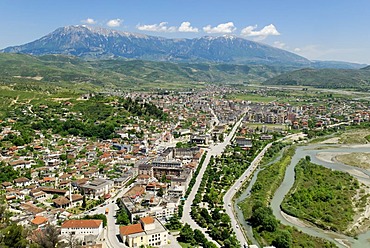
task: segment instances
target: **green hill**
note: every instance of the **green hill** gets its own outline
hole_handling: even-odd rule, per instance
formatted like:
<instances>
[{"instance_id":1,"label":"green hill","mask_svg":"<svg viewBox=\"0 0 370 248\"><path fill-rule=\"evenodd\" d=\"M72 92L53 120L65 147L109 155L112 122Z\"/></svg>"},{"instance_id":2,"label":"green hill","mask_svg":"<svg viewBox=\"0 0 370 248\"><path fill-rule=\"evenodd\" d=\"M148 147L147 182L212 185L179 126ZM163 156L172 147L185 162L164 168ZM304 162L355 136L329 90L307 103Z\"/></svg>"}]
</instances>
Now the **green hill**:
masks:
<instances>
[{"instance_id":1,"label":"green hill","mask_svg":"<svg viewBox=\"0 0 370 248\"><path fill-rule=\"evenodd\" d=\"M311 86L321 88L342 88L365 89L370 88L370 67L366 67L362 69L302 69L284 73L275 77L266 80L263 84L268 85L290 85Z\"/></svg>"},{"instance_id":2,"label":"green hill","mask_svg":"<svg viewBox=\"0 0 370 248\"><path fill-rule=\"evenodd\" d=\"M289 69L288 67L282 67L262 65L242 65L220 64L203 64L159 62L136 60L118 60L120 59L86 61L76 57L61 55L49 55L34 57L36 56L17 54L8 54L4 53L0 55L0 84L14 85L21 87L28 84L42 85L45 84L49 87L72 87L76 90L80 89L113 88L125 89L162 88L182 88L198 86L200 82L232 83L253 82L261 82L278 74Z\"/></svg>"}]
</instances>

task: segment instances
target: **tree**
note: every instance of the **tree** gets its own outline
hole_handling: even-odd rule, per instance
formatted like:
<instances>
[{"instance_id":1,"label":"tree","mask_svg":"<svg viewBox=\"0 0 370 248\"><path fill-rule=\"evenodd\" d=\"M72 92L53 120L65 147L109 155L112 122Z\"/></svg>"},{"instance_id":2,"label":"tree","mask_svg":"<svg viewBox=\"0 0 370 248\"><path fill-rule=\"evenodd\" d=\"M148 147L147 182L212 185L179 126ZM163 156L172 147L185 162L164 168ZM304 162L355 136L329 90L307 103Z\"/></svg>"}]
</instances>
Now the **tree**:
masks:
<instances>
[{"instance_id":1,"label":"tree","mask_svg":"<svg viewBox=\"0 0 370 248\"><path fill-rule=\"evenodd\" d=\"M252 226L256 227L261 226L263 230L265 230L271 232L275 231L277 227L279 222L276 219L272 212L272 210L270 207L266 207L262 206L255 209L253 211L250 221L252 225Z\"/></svg>"},{"instance_id":2,"label":"tree","mask_svg":"<svg viewBox=\"0 0 370 248\"><path fill-rule=\"evenodd\" d=\"M170 230L178 230L182 228L182 225L179 218L176 216L174 216L170 218L168 223L166 223L166 228L168 228Z\"/></svg>"},{"instance_id":3,"label":"tree","mask_svg":"<svg viewBox=\"0 0 370 248\"><path fill-rule=\"evenodd\" d=\"M82 207L84 209L86 209L87 204L86 203L86 196L87 195L83 194L83 198Z\"/></svg>"},{"instance_id":4,"label":"tree","mask_svg":"<svg viewBox=\"0 0 370 248\"><path fill-rule=\"evenodd\" d=\"M117 224L127 225L130 224L130 220L126 211L122 208L119 212L119 215L118 213L116 220L117 218Z\"/></svg>"},{"instance_id":5,"label":"tree","mask_svg":"<svg viewBox=\"0 0 370 248\"><path fill-rule=\"evenodd\" d=\"M64 161L67 160L67 154L63 153L64 154L60 154L59 158Z\"/></svg>"},{"instance_id":6,"label":"tree","mask_svg":"<svg viewBox=\"0 0 370 248\"><path fill-rule=\"evenodd\" d=\"M163 188L162 187L158 190L157 195L157 196L162 197L164 194Z\"/></svg>"},{"instance_id":7,"label":"tree","mask_svg":"<svg viewBox=\"0 0 370 248\"><path fill-rule=\"evenodd\" d=\"M277 236L273 242L271 243L277 248L287 248L292 247L292 237L290 232L286 230L280 230L277 235Z\"/></svg>"},{"instance_id":8,"label":"tree","mask_svg":"<svg viewBox=\"0 0 370 248\"><path fill-rule=\"evenodd\" d=\"M66 246L69 248L80 248L82 242L78 239L71 233L67 236L66 240L67 242Z\"/></svg>"},{"instance_id":9,"label":"tree","mask_svg":"<svg viewBox=\"0 0 370 248\"><path fill-rule=\"evenodd\" d=\"M189 224L185 224L181 230L180 233L180 241L187 243L194 244L196 244L196 242L194 238L194 233Z\"/></svg>"},{"instance_id":10,"label":"tree","mask_svg":"<svg viewBox=\"0 0 370 248\"><path fill-rule=\"evenodd\" d=\"M26 248L28 244L28 242L26 239L26 233L22 226L14 223L13 224L9 226L1 231L2 241L1 239L0 247L9 248L14 248L12 247L19 248Z\"/></svg>"},{"instance_id":11,"label":"tree","mask_svg":"<svg viewBox=\"0 0 370 248\"><path fill-rule=\"evenodd\" d=\"M202 245L203 247L206 242L207 242L207 238L205 236L200 230L196 229L194 231L194 238L197 243Z\"/></svg>"},{"instance_id":12,"label":"tree","mask_svg":"<svg viewBox=\"0 0 370 248\"><path fill-rule=\"evenodd\" d=\"M59 231L56 226L49 224L45 226L45 228L39 231L35 236L34 242L43 248L52 248L59 247L61 244L59 233Z\"/></svg>"}]
</instances>

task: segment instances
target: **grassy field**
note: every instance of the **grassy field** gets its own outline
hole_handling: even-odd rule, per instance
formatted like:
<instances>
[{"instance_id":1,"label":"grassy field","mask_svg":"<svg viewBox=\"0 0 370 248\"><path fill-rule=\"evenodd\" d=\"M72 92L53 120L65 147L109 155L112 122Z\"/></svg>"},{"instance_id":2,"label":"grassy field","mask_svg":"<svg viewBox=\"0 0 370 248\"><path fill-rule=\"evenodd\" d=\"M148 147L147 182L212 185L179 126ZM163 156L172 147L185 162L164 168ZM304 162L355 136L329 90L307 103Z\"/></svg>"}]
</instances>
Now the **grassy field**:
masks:
<instances>
[{"instance_id":1,"label":"grassy field","mask_svg":"<svg viewBox=\"0 0 370 248\"><path fill-rule=\"evenodd\" d=\"M344 133L340 136L339 143L344 144L365 144L369 143L369 139L370 131L369 129L362 129L358 130L354 130L349 132Z\"/></svg>"},{"instance_id":2,"label":"grassy field","mask_svg":"<svg viewBox=\"0 0 370 248\"><path fill-rule=\"evenodd\" d=\"M346 154L338 155L335 157L335 159L342 163L352 166L353 166L366 169L370 169L370 153L348 153L350 154Z\"/></svg>"}]
</instances>

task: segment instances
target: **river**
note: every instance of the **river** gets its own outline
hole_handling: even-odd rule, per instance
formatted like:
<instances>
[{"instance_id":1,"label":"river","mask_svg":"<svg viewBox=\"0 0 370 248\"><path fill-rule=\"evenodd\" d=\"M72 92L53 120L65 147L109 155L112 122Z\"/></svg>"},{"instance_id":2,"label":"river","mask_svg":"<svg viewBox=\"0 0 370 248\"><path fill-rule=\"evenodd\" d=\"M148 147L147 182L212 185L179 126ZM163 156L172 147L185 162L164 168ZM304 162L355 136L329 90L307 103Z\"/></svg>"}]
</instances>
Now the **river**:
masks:
<instances>
[{"instance_id":1,"label":"river","mask_svg":"<svg viewBox=\"0 0 370 248\"><path fill-rule=\"evenodd\" d=\"M279 220L285 225L293 226L305 233L332 241L339 247L350 247L357 248L370 247L370 231L359 235L356 240L352 237L325 230L312 226L303 225L294 221L289 221L281 214L280 206L283 199L293 185L294 181L294 169L299 160L307 155L311 157L312 162L335 170L344 171L349 173L360 181L370 186L370 172L367 170L350 166L335 162L326 162L316 157L318 153L327 152L331 152L340 153L344 152L348 153L355 152L369 152L370 150L368 146L338 146L319 144L315 144L315 145L298 146L289 166L287 168L283 182L277 190L271 202L271 206L276 217ZM235 211L236 211L240 222L247 232L248 238L253 235L251 227L246 223L240 210L235 205ZM236 201L237 202L241 201L250 194L250 190L256 179L259 171L256 172L247 188ZM251 239L253 243L256 240Z\"/></svg>"}]
</instances>

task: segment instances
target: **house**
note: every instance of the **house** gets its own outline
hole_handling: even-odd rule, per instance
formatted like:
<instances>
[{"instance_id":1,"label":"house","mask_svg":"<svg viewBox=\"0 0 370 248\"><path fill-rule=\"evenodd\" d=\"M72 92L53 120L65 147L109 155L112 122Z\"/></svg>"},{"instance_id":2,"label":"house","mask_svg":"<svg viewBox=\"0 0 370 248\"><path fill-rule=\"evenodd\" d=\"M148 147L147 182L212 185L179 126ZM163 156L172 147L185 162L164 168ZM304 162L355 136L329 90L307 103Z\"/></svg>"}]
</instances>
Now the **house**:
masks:
<instances>
[{"instance_id":1,"label":"house","mask_svg":"<svg viewBox=\"0 0 370 248\"><path fill-rule=\"evenodd\" d=\"M66 208L70 207L71 201L67 198L63 196L61 196L53 200L53 205L57 208Z\"/></svg>"},{"instance_id":2,"label":"house","mask_svg":"<svg viewBox=\"0 0 370 248\"><path fill-rule=\"evenodd\" d=\"M3 189L8 189L12 188L13 184L9 182L4 182L0 185L2 185Z\"/></svg>"},{"instance_id":3,"label":"house","mask_svg":"<svg viewBox=\"0 0 370 248\"><path fill-rule=\"evenodd\" d=\"M93 244L95 239L96 240L102 234L103 230L103 221L101 220L97 220L93 219L95 220L65 220L61 226L61 234L64 238L68 238L71 234L72 235L83 243L83 245L89 244Z\"/></svg>"},{"instance_id":4,"label":"house","mask_svg":"<svg viewBox=\"0 0 370 248\"><path fill-rule=\"evenodd\" d=\"M168 241L168 235L166 230L164 226L156 219L152 217L148 216L140 219L138 224L134 224L126 226L120 226L120 236L123 242L129 247L152 246L158 247L162 246L167 245Z\"/></svg>"},{"instance_id":5,"label":"house","mask_svg":"<svg viewBox=\"0 0 370 248\"><path fill-rule=\"evenodd\" d=\"M25 187L31 185L31 181L27 178L23 177L15 179L14 180L15 186L18 187Z\"/></svg>"},{"instance_id":6,"label":"house","mask_svg":"<svg viewBox=\"0 0 370 248\"><path fill-rule=\"evenodd\" d=\"M48 219L43 216L35 216L35 217L31 222L32 224L38 228L42 228L43 227L48 223Z\"/></svg>"},{"instance_id":7,"label":"house","mask_svg":"<svg viewBox=\"0 0 370 248\"><path fill-rule=\"evenodd\" d=\"M32 189L30 192L30 196L37 200L46 198L47 194L39 188L34 188L36 189Z\"/></svg>"},{"instance_id":8,"label":"house","mask_svg":"<svg viewBox=\"0 0 370 248\"><path fill-rule=\"evenodd\" d=\"M54 195L65 196L67 192L67 190L59 189L48 187L39 187L39 189L40 189L44 192L49 195Z\"/></svg>"},{"instance_id":9,"label":"house","mask_svg":"<svg viewBox=\"0 0 370 248\"><path fill-rule=\"evenodd\" d=\"M236 145L242 148L252 148L253 144L252 146L252 140L248 138L240 137L236 137L235 140Z\"/></svg>"},{"instance_id":10,"label":"house","mask_svg":"<svg viewBox=\"0 0 370 248\"><path fill-rule=\"evenodd\" d=\"M71 196L67 196L67 199L70 200L71 204L71 207L81 206L83 201L83 196L79 194L72 194Z\"/></svg>"},{"instance_id":11,"label":"house","mask_svg":"<svg viewBox=\"0 0 370 248\"><path fill-rule=\"evenodd\" d=\"M209 136L207 135L199 135L197 136L195 135L191 137L191 143L194 144L194 143L198 145L208 145L209 141Z\"/></svg>"},{"instance_id":12,"label":"house","mask_svg":"<svg viewBox=\"0 0 370 248\"><path fill-rule=\"evenodd\" d=\"M95 180L80 187L83 192L93 198L97 198L102 197L105 195L109 194L111 190L112 190L114 186L114 182L110 180L100 179L95 179Z\"/></svg>"},{"instance_id":13,"label":"house","mask_svg":"<svg viewBox=\"0 0 370 248\"><path fill-rule=\"evenodd\" d=\"M261 135L260 138L262 140L272 140L273 139L273 135L268 135L264 134L266 135Z\"/></svg>"},{"instance_id":14,"label":"house","mask_svg":"<svg viewBox=\"0 0 370 248\"><path fill-rule=\"evenodd\" d=\"M9 165L13 167L13 169L17 170L18 169L26 169L24 168L28 169L31 168L31 163L30 161L22 160L17 160L9 162Z\"/></svg>"}]
</instances>

